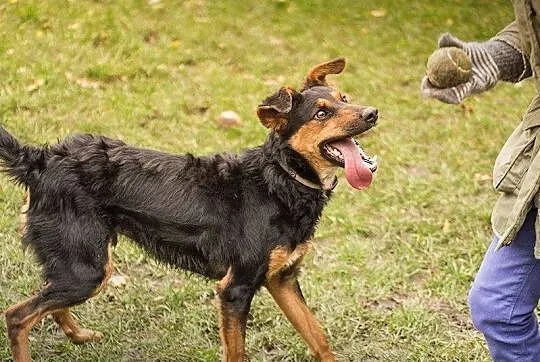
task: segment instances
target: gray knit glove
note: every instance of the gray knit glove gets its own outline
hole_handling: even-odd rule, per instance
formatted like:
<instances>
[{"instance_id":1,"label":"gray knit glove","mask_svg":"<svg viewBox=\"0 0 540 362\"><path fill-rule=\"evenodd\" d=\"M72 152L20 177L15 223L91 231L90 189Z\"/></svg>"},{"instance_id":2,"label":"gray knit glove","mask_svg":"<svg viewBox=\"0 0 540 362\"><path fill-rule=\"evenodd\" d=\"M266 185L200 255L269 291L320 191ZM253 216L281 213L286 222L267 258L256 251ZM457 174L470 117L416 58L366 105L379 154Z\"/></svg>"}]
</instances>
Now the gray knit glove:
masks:
<instances>
[{"instance_id":1,"label":"gray knit glove","mask_svg":"<svg viewBox=\"0 0 540 362\"><path fill-rule=\"evenodd\" d=\"M468 42L464 42L448 33L440 37L438 43L440 48L445 47L457 47L463 49L470 59L472 64L472 75L470 80L454 87L441 89L433 87L428 80L426 75L423 79L421 85L422 92L425 96L437 99L445 103L456 104L460 103L465 97L486 91L493 87L499 79L500 73L499 69L495 61L488 51L486 43Z\"/></svg>"}]
</instances>

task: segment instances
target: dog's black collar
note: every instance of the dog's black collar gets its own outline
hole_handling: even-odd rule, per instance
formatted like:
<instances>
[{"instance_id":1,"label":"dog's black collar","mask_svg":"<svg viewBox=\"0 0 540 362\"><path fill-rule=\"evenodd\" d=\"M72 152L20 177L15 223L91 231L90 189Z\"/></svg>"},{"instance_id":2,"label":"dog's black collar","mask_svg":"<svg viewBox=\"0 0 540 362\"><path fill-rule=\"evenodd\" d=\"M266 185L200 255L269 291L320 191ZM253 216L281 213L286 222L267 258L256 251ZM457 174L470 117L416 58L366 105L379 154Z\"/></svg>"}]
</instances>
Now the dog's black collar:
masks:
<instances>
[{"instance_id":1,"label":"dog's black collar","mask_svg":"<svg viewBox=\"0 0 540 362\"><path fill-rule=\"evenodd\" d=\"M312 182L302 177L295 171L291 168L284 162L281 160L277 161L284 171L297 181L305 186L315 189L326 191L332 191L337 185L338 181L337 176L334 176L334 180L330 187L326 188L322 185Z\"/></svg>"}]
</instances>

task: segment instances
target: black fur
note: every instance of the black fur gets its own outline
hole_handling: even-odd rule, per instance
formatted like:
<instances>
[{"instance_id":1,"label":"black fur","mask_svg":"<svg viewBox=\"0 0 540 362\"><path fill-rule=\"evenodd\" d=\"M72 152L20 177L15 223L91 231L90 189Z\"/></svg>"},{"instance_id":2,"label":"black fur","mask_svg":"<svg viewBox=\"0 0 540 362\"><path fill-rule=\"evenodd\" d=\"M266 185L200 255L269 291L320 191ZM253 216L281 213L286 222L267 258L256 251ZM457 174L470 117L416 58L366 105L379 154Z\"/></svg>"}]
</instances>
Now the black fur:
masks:
<instances>
[{"instance_id":1,"label":"black fur","mask_svg":"<svg viewBox=\"0 0 540 362\"><path fill-rule=\"evenodd\" d=\"M238 155L227 154L204 157L173 155L129 146L120 141L99 136L77 135L51 147L22 146L5 129L0 128L0 156L8 173L29 188L30 200L25 240L37 253L47 280L61 278L65 268L87 267L66 264L88 259L93 255L104 255L108 241L118 233L126 235L163 262L213 278L223 278L229 266L256 277L252 281L257 288L263 283L270 251L279 245L294 247L310 238L330 193L305 187L292 179L277 163L278 159L290 160L291 164L301 165L302 157L290 149L281 137L272 134L262 146Z\"/></svg>"}]
</instances>

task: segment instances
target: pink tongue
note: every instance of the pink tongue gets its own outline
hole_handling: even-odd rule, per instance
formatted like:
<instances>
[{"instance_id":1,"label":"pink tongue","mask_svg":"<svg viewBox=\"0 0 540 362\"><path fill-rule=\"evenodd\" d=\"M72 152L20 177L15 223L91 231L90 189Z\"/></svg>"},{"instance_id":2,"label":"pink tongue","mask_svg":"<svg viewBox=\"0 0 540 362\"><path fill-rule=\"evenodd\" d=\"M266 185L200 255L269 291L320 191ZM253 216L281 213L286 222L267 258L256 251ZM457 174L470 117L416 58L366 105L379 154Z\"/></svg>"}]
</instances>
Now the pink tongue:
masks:
<instances>
[{"instance_id":1,"label":"pink tongue","mask_svg":"<svg viewBox=\"0 0 540 362\"><path fill-rule=\"evenodd\" d=\"M363 161L360 151L351 137L331 143L331 145L340 151L344 157L345 169L345 175L347 180L351 186L357 189L365 189L371 184L373 175L370 169Z\"/></svg>"}]
</instances>

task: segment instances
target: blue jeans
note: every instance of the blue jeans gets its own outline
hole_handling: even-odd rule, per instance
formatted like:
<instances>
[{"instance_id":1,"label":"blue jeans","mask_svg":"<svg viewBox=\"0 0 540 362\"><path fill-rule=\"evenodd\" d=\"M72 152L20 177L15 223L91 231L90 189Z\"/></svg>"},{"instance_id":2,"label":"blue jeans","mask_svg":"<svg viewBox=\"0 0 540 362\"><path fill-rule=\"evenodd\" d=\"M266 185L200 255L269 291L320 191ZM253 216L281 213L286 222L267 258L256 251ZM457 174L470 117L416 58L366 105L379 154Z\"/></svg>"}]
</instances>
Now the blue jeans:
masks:
<instances>
[{"instance_id":1,"label":"blue jeans","mask_svg":"<svg viewBox=\"0 0 540 362\"><path fill-rule=\"evenodd\" d=\"M511 244L496 250L497 238L494 238L485 256L469 294L469 304L474 326L484 334L493 361L503 361L536 362L540 361L540 336L538 323L535 312L540 296L540 261L534 258L536 208L529 212L521 229Z\"/></svg>"}]
</instances>

